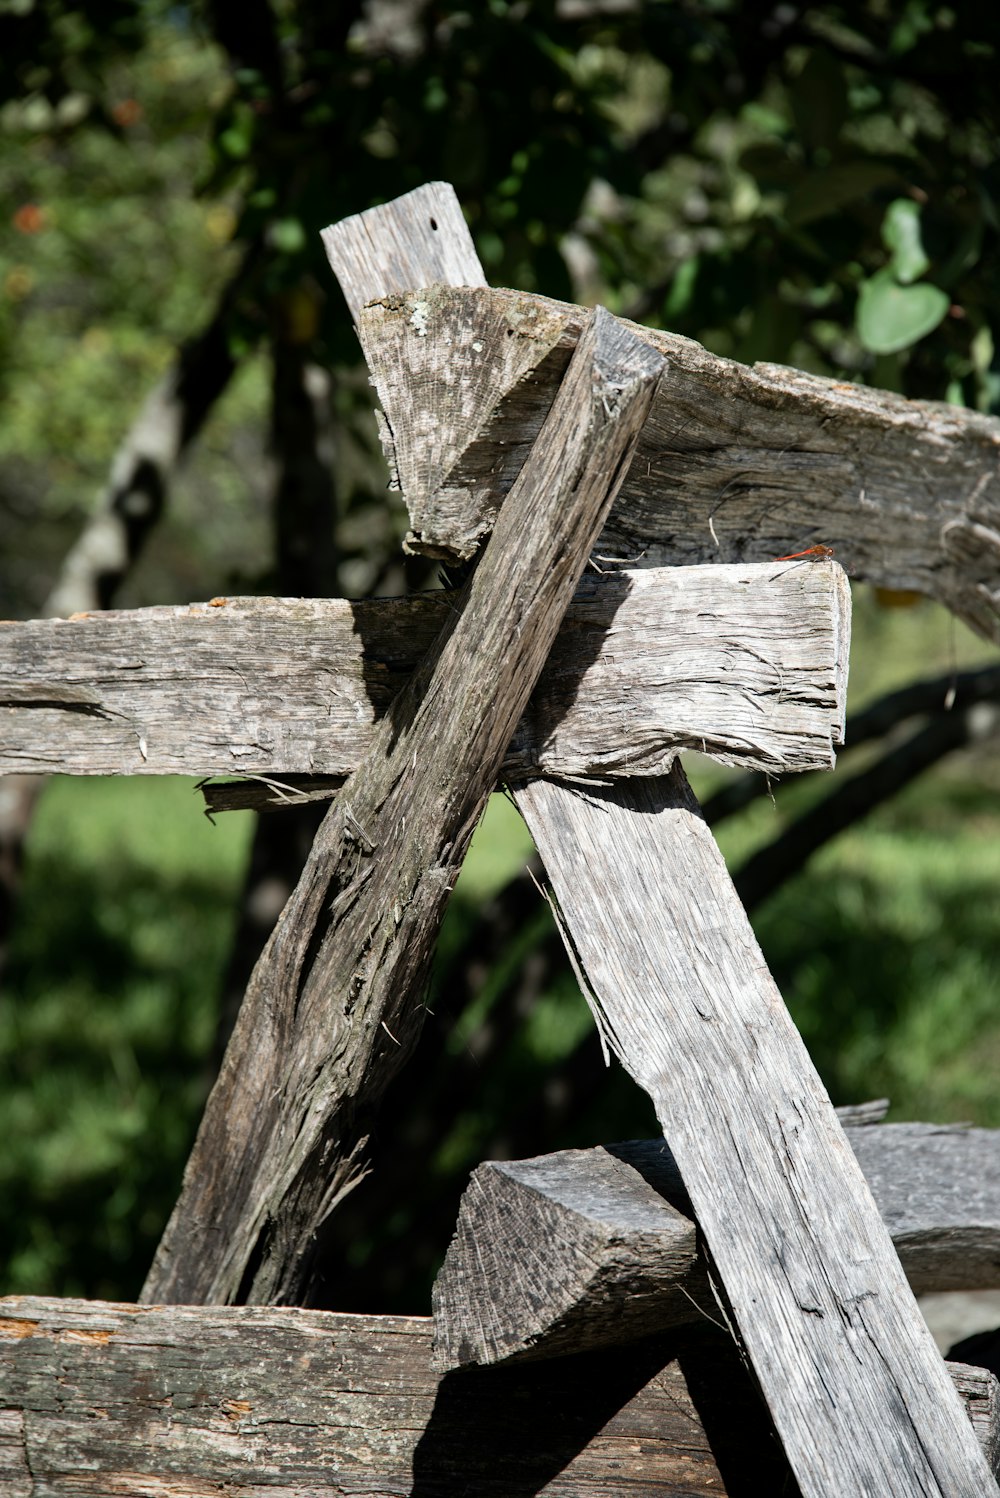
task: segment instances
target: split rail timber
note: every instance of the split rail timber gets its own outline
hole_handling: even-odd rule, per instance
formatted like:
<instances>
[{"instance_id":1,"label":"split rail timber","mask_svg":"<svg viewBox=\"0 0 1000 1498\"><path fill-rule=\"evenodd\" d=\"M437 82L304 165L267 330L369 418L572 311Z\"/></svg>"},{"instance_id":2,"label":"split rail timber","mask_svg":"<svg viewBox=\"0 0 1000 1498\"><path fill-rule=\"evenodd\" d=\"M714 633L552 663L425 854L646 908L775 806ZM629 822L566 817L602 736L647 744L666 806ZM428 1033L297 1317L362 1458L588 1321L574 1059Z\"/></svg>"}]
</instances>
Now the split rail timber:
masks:
<instances>
[{"instance_id":1,"label":"split rail timber","mask_svg":"<svg viewBox=\"0 0 1000 1498\"><path fill-rule=\"evenodd\" d=\"M462 1206L456 1238L435 1291L435 1318L348 1315L283 1307L140 1306L13 1296L0 1300L0 1491L12 1498L123 1494L183 1498L221 1490L245 1498L333 1498L361 1490L373 1498L460 1498L541 1493L557 1498L592 1498L593 1493L749 1498L797 1491L768 1413L736 1343L721 1322L696 1224L665 1142L650 1140L478 1168ZM879 1123L879 1107L846 1111L845 1128L915 1288L1000 1287L1000 1137L991 1131ZM1000 1383L985 1369L947 1364L992 1470L1000 1464ZM467 1364L471 1308L482 1317L471 1343L478 1367ZM463 1284L473 1234L477 1264ZM539 1253L559 1234L560 1253Z\"/></svg>"},{"instance_id":2,"label":"split rail timber","mask_svg":"<svg viewBox=\"0 0 1000 1498\"><path fill-rule=\"evenodd\" d=\"M359 1177L373 1109L419 1033L421 992L447 894L489 790L505 776L541 851L566 937L605 1042L652 1097L710 1256L712 1284L761 1388L790 1468L804 1495L997 1493L987 1458L915 1305L886 1226L773 982L675 757L684 746L776 770L829 762L842 729L849 621L845 576L836 564L768 560L822 534L861 575L934 592L983 631L998 629L996 426L791 374L739 370L683 341L487 286L453 194L439 183L326 231L327 250L348 298L379 393L389 462L411 511L411 547L466 558L493 531L470 582L414 650L399 646L423 604L360 611L289 601L214 600L209 606L0 627L0 692L6 707L0 770L250 772L267 799L336 793L301 880L256 970L143 1297L144 1302L290 1304L306 1297L325 1222ZM884 527L908 505L904 485L915 470L936 479L891 577ZM58 1312L24 1310L26 1346ZM360 663L340 653L347 628L362 636ZM663 656L663 628L687 641L683 655ZM180 701L165 688L185 659L190 667ZM726 440L706 440L705 421L726 418ZM642 607L654 657L639 657ZM592 552L602 570L579 585ZM365 645L382 629L385 655Z\"/></svg>"}]
</instances>

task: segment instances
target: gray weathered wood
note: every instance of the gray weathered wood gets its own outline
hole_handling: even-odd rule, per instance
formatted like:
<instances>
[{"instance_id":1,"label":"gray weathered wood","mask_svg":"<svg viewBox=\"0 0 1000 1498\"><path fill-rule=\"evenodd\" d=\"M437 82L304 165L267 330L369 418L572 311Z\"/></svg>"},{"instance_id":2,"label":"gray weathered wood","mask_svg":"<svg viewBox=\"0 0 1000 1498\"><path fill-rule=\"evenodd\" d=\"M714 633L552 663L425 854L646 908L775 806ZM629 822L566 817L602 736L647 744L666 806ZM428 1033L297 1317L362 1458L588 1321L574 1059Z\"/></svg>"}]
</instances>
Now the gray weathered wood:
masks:
<instances>
[{"instance_id":1,"label":"gray weathered wood","mask_svg":"<svg viewBox=\"0 0 1000 1498\"><path fill-rule=\"evenodd\" d=\"M870 1498L899 1488L927 1495L997 1494L832 1108L769 975L721 860L678 769L664 782L631 782L627 790L587 792L540 780L519 789L518 800L555 885L572 945L596 994L602 1028L657 1106L793 1468L807 1498ZM437 289L363 310L358 323L392 438L391 466L416 505L411 517L425 544L469 552L490 525L507 472L516 472L542 406L542 385L557 382L576 312L519 295ZM844 529L864 540L867 515L882 515L897 492L890 486L869 500L866 482L876 451L892 445L893 425L878 397L850 440L851 455L821 426L858 396L821 385L834 410L810 409L805 431L793 412L803 407L757 373L715 361L696 346L656 336L657 346L670 347L687 395L679 407L661 402L662 429L631 469L641 494L602 549L649 551L654 541L671 562L711 557L723 505L743 504L735 530L756 556L842 539L829 523L844 500L844 485L821 483L824 463L799 465L794 449L817 447L852 476ZM940 527L980 558L938 574L952 607L993 628L996 540L982 521L999 443L994 425L971 427L980 467L963 495L965 510L934 511L933 494L921 509L935 513L933 561L940 566ZM420 444L396 428L396 412L440 412L436 391L446 377L477 393L477 408L466 402L452 426L433 425L439 461L431 472ZM536 341L540 354L511 392L516 420L507 421L480 369L498 339ZM894 412L912 450L927 422L905 405ZM386 289L376 253L361 287L374 298ZM482 434L475 465L462 459L472 429ZM433 353L435 326L452 342ZM907 534L921 529L902 503ZM704 417L720 411L714 437ZM801 377L785 372L789 392ZM974 570L988 564L986 585Z\"/></svg>"},{"instance_id":2,"label":"gray weathered wood","mask_svg":"<svg viewBox=\"0 0 1000 1498\"><path fill-rule=\"evenodd\" d=\"M235 598L181 607L102 613L63 620L0 624L0 773L39 770L92 774L151 773L347 776L368 750L373 728L436 638L455 603L451 595L431 593L408 599L361 602ZM850 609L846 577L835 564L670 568L583 579L502 766L506 777L545 771L577 778L663 773L679 749L694 748L727 762L772 772L832 767L843 730Z\"/></svg>"},{"instance_id":3,"label":"gray weathered wood","mask_svg":"<svg viewBox=\"0 0 1000 1498\"><path fill-rule=\"evenodd\" d=\"M718 1313L691 1206L669 1147L662 1139L565 1152L517 1162L486 1162L475 1170L461 1202L457 1230L434 1288L436 1356L441 1367L492 1363L511 1356L549 1356L614 1344ZM912 1288L918 1292L1000 1287L1000 1131L917 1124L875 1125L845 1127Z\"/></svg>"},{"instance_id":4,"label":"gray weathered wood","mask_svg":"<svg viewBox=\"0 0 1000 1498\"><path fill-rule=\"evenodd\" d=\"M376 257L381 267L381 292L405 291L423 279L458 286L483 287L487 284L454 188L447 182L430 182L382 206L349 217L322 231L322 240L355 322L368 298L368 267Z\"/></svg>"},{"instance_id":5,"label":"gray weathered wood","mask_svg":"<svg viewBox=\"0 0 1000 1498\"><path fill-rule=\"evenodd\" d=\"M995 1477L1000 1478L1000 1382L989 1370L949 1360L946 1365L950 1377L965 1407L990 1470Z\"/></svg>"},{"instance_id":6,"label":"gray weathered wood","mask_svg":"<svg viewBox=\"0 0 1000 1498\"><path fill-rule=\"evenodd\" d=\"M885 1226L814 1068L769 973L714 841L678 766L667 779L585 792L539 779L515 791L554 889L567 939L585 972L596 1019L611 1048L652 1099L785 1449L804 1494L856 1498L899 1491L955 1497L997 1492L909 1288Z\"/></svg>"},{"instance_id":7,"label":"gray weathered wood","mask_svg":"<svg viewBox=\"0 0 1000 1498\"><path fill-rule=\"evenodd\" d=\"M741 366L676 335L635 327L635 331L668 359L672 377L654 407L599 550L635 565L762 560L819 543L830 545L853 577L893 587L917 589L941 601L983 635L1000 640L1000 421L954 406L916 401L771 365ZM386 298L360 313L359 332L388 422L383 431L390 468L411 510L411 548L435 555L469 556L482 540L539 427L581 327L582 309L514 291L434 288ZM437 386L460 380L470 393L454 427L428 443L419 416L438 400ZM397 430L395 412L407 414Z\"/></svg>"},{"instance_id":8,"label":"gray weathered wood","mask_svg":"<svg viewBox=\"0 0 1000 1498\"><path fill-rule=\"evenodd\" d=\"M848 1130L848 1139L867 1178L914 1292L1000 1288L1000 1131L958 1126L909 1123Z\"/></svg>"},{"instance_id":9,"label":"gray weathered wood","mask_svg":"<svg viewBox=\"0 0 1000 1498\"><path fill-rule=\"evenodd\" d=\"M255 970L186 1170L182 1190L143 1290L143 1301L297 1303L306 1293L321 1227L339 1199L358 1180L368 1113L416 1041L423 1020L423 990L441 918L471 836L612 500L654 392L663 360L597 308L540 438L482 559L438 641L372 735L370 750L323 821L304 871Z\"/></svg>"},{"instance_id":10,"label":"gray weathered wood","mask_svg":"<svg viewBox=\"0 0 1000 1498\"><path fill-rule=\"evenodd\" d=\"M747 1498L795 1492L759 1400L726 1339L711 1328L524 1368L473 1370L440 1378L431 1367L431 1322L423 1317L378 1317L262 1307L166 1308L11 1296L0 1301L0 1489L6 1498L291 1498L510 1498L517 1493L579 1498L621 1493L624 1498ZM983 1441L996 1444L996 1379L984 1370L949 1365Z\"/></svg>"}]
</instances>

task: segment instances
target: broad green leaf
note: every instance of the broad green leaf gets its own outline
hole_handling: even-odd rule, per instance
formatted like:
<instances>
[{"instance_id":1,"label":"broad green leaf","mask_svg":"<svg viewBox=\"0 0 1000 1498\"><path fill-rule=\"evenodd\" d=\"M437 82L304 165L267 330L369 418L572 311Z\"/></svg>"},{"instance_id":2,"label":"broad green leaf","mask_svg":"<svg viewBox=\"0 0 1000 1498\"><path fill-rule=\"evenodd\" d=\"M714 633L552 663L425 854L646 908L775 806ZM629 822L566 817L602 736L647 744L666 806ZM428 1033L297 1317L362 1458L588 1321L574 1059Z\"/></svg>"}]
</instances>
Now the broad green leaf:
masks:
<instances>
[{"instance_id":1,"label":"broad green leaf","mask_svg":"<svg viewBox=\"0 0 1000 1498\"><path fill-rule=\"evenodd\" d=\"M937 287L926 282L903 287L897 282L890 268L878 272L861 286L858 302L856 322L858 335L866 349L877 354L891 354L910 347L937 327L946 314L950 304L948 296Z\"/></svg>"},{"instance_id":2,"label":"broad green leaf","mask_svg":"<svg viewBox=\"0 0 1000 1498\"><path fill-rule=\"evenodd\" d=\"M882 225L882 240L893 255L891 266L896 280L903 285L909 285L925 273L930 263L923 247L920 223L920 209L917 203L907 198L897 198L888 206Z\"/></svg>"}]
</instances>

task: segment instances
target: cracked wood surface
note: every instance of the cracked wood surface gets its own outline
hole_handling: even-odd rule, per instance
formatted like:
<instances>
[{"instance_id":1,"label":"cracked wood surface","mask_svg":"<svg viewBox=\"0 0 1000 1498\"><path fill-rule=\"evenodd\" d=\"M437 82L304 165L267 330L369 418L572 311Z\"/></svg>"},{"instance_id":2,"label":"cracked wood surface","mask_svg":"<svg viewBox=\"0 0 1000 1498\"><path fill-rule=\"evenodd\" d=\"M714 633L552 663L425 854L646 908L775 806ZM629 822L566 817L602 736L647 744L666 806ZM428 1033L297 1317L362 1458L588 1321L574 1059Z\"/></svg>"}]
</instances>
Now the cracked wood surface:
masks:
<instances>
[{"instance_id":1,"label":"cracked wood surface","mask_svg":"<svg viewBox=\"0 0 1000 1498\"><path fill-rule=\"evenodd\" d=\"M606 1040L654 1101L793 1471L806 1498L870 1498L899 1489L951 1498L998 1493L822 1085L769 973L716 847L678 766L667 779L581 790L539 778L514 792L554 886L566 937ZM386 275L375 247L354 294L384 299L357 319L392 440L392 466L409 501L418 544L469 553L486 532L531 432L521 415L507 423L480 368L522 339L538 348L538 362L515 384L513 406L538 421L545 386L556 387L577 311L517 294L436 288L407 297L393 278L410 272L414 286L430 284L419 257L427 235L416 212L412 258ZM719 559L723 499L751 556L797 550L815 540L838 545L844 486L820 484L824 464L809 464L805 489L793 451L807 439L780 387L810 380L786 371L772 381L674 339L638 330L652 345L671 348L668 397L657 405L665 427L632 463L629 480L640 487L639 514L613 520L600 551L663 548L666 562ZM960 499L935 517L925 581L980 627L994 628L997 541L988 519L1000 428L977 418L970 428L980 463ZM862 457L890 442L895 420L913 444L931 417L905 403L888 419L884 397L873 396L871 413L849 441ZM848 562L865 558L866 515L889 513L893 489L862 498L853 474L844 527ZM942 569L942 527L969 543L961 568ZM864 405L870 397L820 383L826 399ZM727 412L726 441L702 432L697 423ZM436 458L431 466L418 436L433 421ZM474 473L461 457L483 434ZM919 518L906 503L907 533L920 538ZM385 208L392 220L408 212L405 198ZM811 408L806 423L813 435L825 425ZM447 385L472 394L446 404ZM757 381L760 400L744 401Z\"/></svg>"},{"instance_id":2,"label":"cracked wood surface","mask_svg":"<svg viewBox=\"0 0 1000 1498\"><path fill-rule=\"evenodd\" d=\"M431 1319L252 1307L152 1307L30 1297L0 1298L0 1489L6 1498L246 1498L512 1498L516 1495L587 1498L619 1493L624 1498L759 1498L762 1492L794 1498L796 1490L758 1394L730 1339L708 1322L638 1343L536 1363L437 1375L431 1364ZM951 1363L948 1369L991 1460L997 1445L997 1380L986 1370Z\"/></svg>"},{"instance_id":3,"label":"cracked wood surface","mask_svg":"<svg viewBox=\"0 0 1000 1498\"><path fill-rule=\"evenodd\" d=\"M424 988L443 912L471 837L617 488L660 375L663 360L597 308L538 441L483 556L435 644L372 735L369 751L322 822L303 874L256 966L186 1170L182 1190L142 1292L143 1302L301 1303L308 1291L321 1229L339 1199L358 1182L371 1109L416 1042L422 1025Z\"/></svg>"},{"instance_id":4,"label":"cracked wood surface","mask_svg":"<svg viewBox=\"0 0 1000 1498\"><path fill-rule=\"evenodd\" d=\"M749 367L715 356L687 338L629 324L669 362L670 375L654 405L598 550L633 565L759 561L824 542L854 578L894 588L915 589L939 600L985 637L1000 641L1000 421L955 406L918 401L765 363ZM410 549L442 556L470 556L487 533L550 404L582 325L584 309L515 291L434 286L404 294L398 287L360 311L357 326L386 418L382 435L391 472L411 511ZM424 437L449 398L450 429L437 424L432 442Z\"/></svg>"},{"instance_id":5,"label":"cracked wood surface","mask_svg":"<svg viewBox=\"0 0 1000 1498\"><path fill-rule=\"evenodd\" d=\"M678 765L667 778L579 791L541 778L514 790L551 882L562 928L606 1043L652 1100L726 1296L737 1333L761 1384L791 1467L807 1498L864 1498L897 1491L962 1498L998 1493L911 1292L885 1225L815 1069L768 970L714 840Z\"/></svg>"},{"instance_id":6,"label":"cracked wood surface","mask_svg":"<svg viewBox=\"0 0 1000 1498\"><path fill-rule=\"evenodd\" d=\"M435 1349L439 1367L493 1363L512 1356L545 1357L623 1342L718 1313L692 1208L668 1145L661 1139L566 1151L515 1162L488 1161L476 1168L462 1198L457 1229L434 1287ZM1000 1131L908 1123L845 1127L845 1135L861 1165L910 1284L916 1293L1000 1287ZM558 1254L544 1251L549 1243L559 1243Z\"/></svg>"},{"instance_id":7,"label":"cracked wood surface","mask_svg":"<svg viewBox=\"0 0 1000 1498\"><path fill-rule=\"evenodd\" d=\"M455 596L431 593L407 599L362 602L236 598L189 606L103 613L71 619L0 624L0 774L28 770L83 774L348 775L369 749L372 731L447 621ZM663 774L679 749L695 748L729 764L775 772L831 767L843 732L850 607L846 577L834 563L659 569L583 578L501 767L505 778L543 771L575 777Z\"/></svg>"}]
</instances>

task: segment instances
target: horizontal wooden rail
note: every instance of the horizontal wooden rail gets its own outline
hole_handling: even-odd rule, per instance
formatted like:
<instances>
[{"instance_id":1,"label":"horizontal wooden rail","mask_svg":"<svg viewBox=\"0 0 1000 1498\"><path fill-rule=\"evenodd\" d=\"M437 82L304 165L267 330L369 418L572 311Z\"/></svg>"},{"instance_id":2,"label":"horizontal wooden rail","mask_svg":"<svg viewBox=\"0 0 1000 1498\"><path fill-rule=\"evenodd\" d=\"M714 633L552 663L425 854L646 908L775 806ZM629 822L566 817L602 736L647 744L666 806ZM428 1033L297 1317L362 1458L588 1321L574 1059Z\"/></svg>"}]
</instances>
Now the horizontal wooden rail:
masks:
<instances>
[{"instance_id":1,"label":"horizontal wooden rail","mask_svg":"<svg viewBox=\"0 0 1000 1498\"><path fill-rule=\"evenodd\" d=\"M455 609L455 597L437 592L402 600L360 602L247 598L0 625L0 773L27 771L90 774L150 773L347 776L370 747L375 722L386 712ZM588 576L578 590L502 768L507 778L545 771L575 778L658 774L669 768L678 749L699 749L727 763L776 772L831 767L843 732L850 610L847 580L836 564L807 562L735 567L697 567ZM284 792L263 785L278 800Z\"/></svg>"},{"instance_id":2,"label":"horizontal wooden rail","mask_svg":"<svg viewBox=\"0 0 1000 1498\"><path fill-rule=\"evenodd\" d=\"M487 1162L477 1168L463 1197L456 1233L435 1286L436 1352L440 1367L493 1363L512 1356L545 1357L607 1345L719 1314L693 1212L667 1143L659 1139L557 1153L517 1162ZM1000 1288L1000 1131L909 1124L846 1126L845 1134L863 1169L912 1288L918 1292Z\"/></svg>"},{"instance_id":3,"label":"horizontal wooden rail","mask_svg":"<svg viewBox=\"0 0 1000 1498\"><path fill-rule=\"evenodd\" d=\"M12 1498L212 1498L223 1491L231 1498L464 1498L591 1497L597 1493L633 1498L759 1498L760 1493L794 1493L769 1417L730 1340L709 1324L621 1348L507 1369L468 1370L443 1376L432 1371L430 1318L358 1316L265 1307L155 1307L24 1297L0 1299L0 1492ZM949 1365L985 1450L996 1446L998 1382L985 1370Z\"/></svg>"},{"instance_id":4,"label":"horizontal wooden rail","mask_svg":"<svg viewBox=\"0 0 1000 1498\"><path fill-rule=\"evenodd\" d=\"M820 543L832 546L853 577L892 587L913 588L938 599L988 638L1000 638L1000 421L959 407L919 401L774 365L741 366L677 335L632 325L635 332L669 360L670 373L651 414L598 550L632 565L763 560ZM395 293L369 305L358 315L358 329L383 408L392 418L382 429L389 466L411 512L410 548L436 555L470 556L485 536L556 391L585 316L584 309L515 291L484 289L480 284ZM414 417L443 408L442 391L462 384L467 397L450 430L427 443L428 420Z\"/></svg>"}]
</instances>

